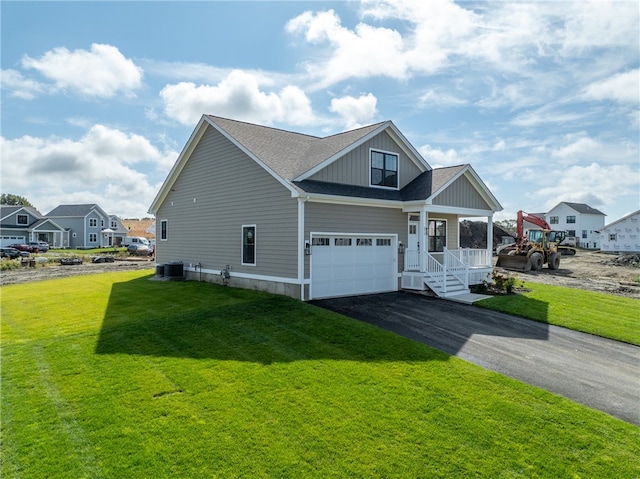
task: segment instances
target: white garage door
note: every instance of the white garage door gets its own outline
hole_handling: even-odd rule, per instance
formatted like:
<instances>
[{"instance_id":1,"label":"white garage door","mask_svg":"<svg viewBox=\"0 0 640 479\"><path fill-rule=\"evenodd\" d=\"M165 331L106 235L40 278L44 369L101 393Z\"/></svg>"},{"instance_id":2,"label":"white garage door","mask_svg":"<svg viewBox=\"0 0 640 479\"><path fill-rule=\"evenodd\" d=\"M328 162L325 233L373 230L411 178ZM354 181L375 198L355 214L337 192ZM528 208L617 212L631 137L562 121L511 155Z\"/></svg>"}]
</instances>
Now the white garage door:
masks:
<instances>
[{"instance_id":1,"label":"white garage door","mask_svg":"<svg viewBox=\"0 0 640 479\"><path fill-rule=\"evenodd\" d=\"M0 239L0 243L1 247L5 247L11 244L22 244L26 243L26 240L24 236L2 236Z\"/></svg>"},{"instance_id":2,"label":"white garage door","mask_svg":"<svg viewBox=\"0 0 640 479\"><path fill-rule=\"evenodd\" d=\"M373 293L397 290L397 267L396 240L395 236L376 235L328 234L312 233L311 238L312 245L311 264L311 299Z\"/></svg>"}]
</instances>

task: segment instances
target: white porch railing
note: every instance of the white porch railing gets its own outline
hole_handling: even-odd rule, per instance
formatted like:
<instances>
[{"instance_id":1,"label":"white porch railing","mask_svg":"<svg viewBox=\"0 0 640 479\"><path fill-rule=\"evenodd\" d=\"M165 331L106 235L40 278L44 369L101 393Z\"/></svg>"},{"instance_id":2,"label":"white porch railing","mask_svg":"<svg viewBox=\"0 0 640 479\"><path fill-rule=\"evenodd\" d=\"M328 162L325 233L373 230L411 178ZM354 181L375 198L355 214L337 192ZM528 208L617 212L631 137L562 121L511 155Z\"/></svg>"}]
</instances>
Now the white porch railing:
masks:
<instances>
[{"instance_id":1,"label":"white porch railing","mask_svg":"<svg viewBox=\"0 0 640 479\"><path fill-rule=\"evenodd\" d=\"M485 249L472 249L466 248L450 250L445 248L445 252L448 253L449 258L454 258L470 268L487 267L491 267L492 263L490 253ZM404 256L405 265L404 267L405 271L420 271L420 251L406 249ZM422 251L425 256L423 271L434 272L429 267L430 262L426 258L431 257L438 265L443 265L429 253ZM443 253L436 253L439 255L443 255Z\"/></svg>"},{"instance_id":2,"label":"white porch railing","mask_svg":"<svg viewBox=\"0 0 640 479\"><path fill-rule=\"evenodd\" d=\"M469 285L469 274L468 276L469 266L463 262L454 254L445 247L444 249L443 266L443 270L445 278L445 287L446 285L446 275L450 274L463 284L466 289ZM446 292L446 286L444 291Z\"/></svg>"}]
</instances>

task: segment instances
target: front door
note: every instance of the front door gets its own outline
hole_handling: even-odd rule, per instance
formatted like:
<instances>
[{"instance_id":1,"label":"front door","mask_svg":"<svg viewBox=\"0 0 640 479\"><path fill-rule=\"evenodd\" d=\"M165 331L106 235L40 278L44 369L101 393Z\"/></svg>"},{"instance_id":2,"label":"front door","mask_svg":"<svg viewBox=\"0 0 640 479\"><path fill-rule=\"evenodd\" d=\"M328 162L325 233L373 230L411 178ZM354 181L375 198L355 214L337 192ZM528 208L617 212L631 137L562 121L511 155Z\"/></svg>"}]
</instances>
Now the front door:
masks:
<instances>
[{"instance_id":1,"label":"front door","mask_svg":"<svg viewBox=\"0 0 640 479\"><path fill-rule=\"evenodd\" d=\"M408 228L408 244L407 249L411 251L418 251L420 248L418 231L419 229L419 222L410 220Z\"/></svg>"}]
</instances>

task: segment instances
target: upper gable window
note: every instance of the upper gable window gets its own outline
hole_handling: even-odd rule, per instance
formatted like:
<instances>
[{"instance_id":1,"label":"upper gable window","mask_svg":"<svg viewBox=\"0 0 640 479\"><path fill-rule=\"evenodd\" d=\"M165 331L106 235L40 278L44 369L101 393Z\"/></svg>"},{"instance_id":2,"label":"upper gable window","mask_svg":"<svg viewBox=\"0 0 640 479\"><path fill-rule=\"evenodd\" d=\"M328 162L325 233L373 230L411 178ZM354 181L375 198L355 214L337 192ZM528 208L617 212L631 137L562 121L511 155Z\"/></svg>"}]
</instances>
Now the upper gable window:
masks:
<instances>
[{"instance_id":1,"label":"upper gable window","mask_svg":"<svg viewBox=\"0 0 640 479\"><path fill-rule=\"evenodd\" d=\"M18 214L17 217L17 225L28 225L28 215L20 214Z\"/></svg>"},{"instance_id":2,"label":"upper gable window","mask_svg":"<svg viewBox=\"0 0 640 479\"><path fill-rule=\"evenodd\" d=\"M370 176L371 180L370 181L371 186L377 186L393 188L398 188L398 169L399 159L397 154L379 151L371 150L371 154L370 163L371 167Z\"/></svg>"}]
</instances>

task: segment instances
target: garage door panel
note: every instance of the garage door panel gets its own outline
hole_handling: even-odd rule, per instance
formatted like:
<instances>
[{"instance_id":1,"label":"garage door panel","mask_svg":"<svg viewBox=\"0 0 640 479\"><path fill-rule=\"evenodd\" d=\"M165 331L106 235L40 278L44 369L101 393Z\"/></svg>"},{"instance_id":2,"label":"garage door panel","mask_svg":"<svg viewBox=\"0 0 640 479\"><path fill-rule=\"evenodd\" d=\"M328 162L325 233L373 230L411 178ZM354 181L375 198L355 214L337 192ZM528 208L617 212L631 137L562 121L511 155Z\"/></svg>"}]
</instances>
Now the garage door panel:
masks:
<instances>
[{"instance_id":1,"label":"garage door panel","mask_svg":"<svg viewBox=\"0 0 640 479\"><path fill-rule=\"evenodd\" d=\"M394 238L389 236L347 235L349 234L323 235L315 238L312 232L311 285L313 298L372 293L397 290L397 271L395 249L393 248Z\"/></svg>"}]
</instances>

